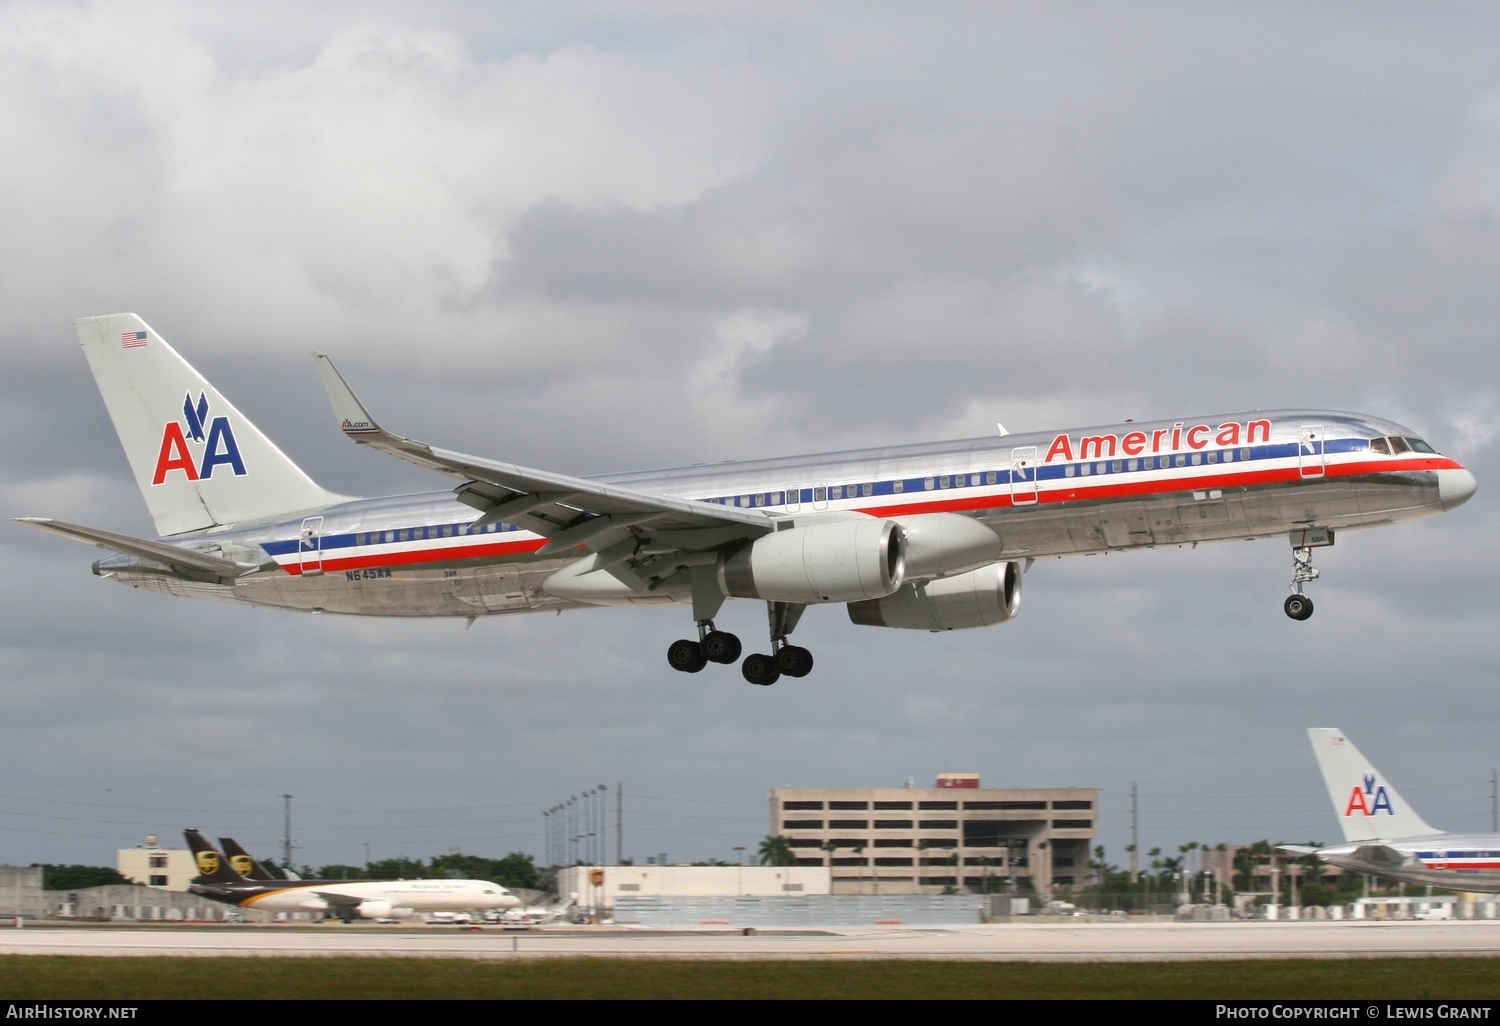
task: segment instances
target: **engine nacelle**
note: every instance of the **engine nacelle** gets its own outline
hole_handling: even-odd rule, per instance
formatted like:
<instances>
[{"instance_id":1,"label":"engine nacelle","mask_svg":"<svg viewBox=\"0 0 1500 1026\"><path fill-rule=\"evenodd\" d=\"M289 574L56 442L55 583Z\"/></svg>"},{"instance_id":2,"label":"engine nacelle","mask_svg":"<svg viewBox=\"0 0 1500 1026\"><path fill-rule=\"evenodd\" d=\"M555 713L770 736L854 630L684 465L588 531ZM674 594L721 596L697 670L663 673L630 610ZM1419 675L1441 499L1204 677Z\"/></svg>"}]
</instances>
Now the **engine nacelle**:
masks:
<instances>
[{"instance_id":1,"label":"engine nacelle","mask_svg":"<svg viewBox=\"0 0 1500 1026\"><path fill-rule=\"evenodd\" d=\"M906 537L906 576L913 580L961 573L995 563L1001 557L1002 543L998 535L976 519L956 513L932 513L895 517Z\"/></svg>"},{"instance_id":2,"label":"engine nacelle","mask_svg":"<svg viewBox=\"0 0 1500 1026\"><path fill-rule=\"evenodd\" d=\"M905 536L899 524L871 517L790 527L762 537L719 560L718 582L727 596L806 604L853 602L888 595L901 587L905 572Z\"/></svg>"},{"instance_id":3,"label":"engine nacelle","mask_svg":"<svg viewBox=\"0 0 1500 1026\"><path fill-rule=\"evenodd\" d=\"M370 898L364 900L356 907L355 912L359 917L372 919L383 918L391 918L393 910L393 904L387 899Z\"/></svg>"},{"instance_id":4,"label":"engine nacelle","mask_svg":"<svg viewBox=\"0 0 1500 1026\"><path fill-rule=\"evenodd\" d=\"M893 594L878 599L848 603L850 620L855 624L900 629L943 631L995 625L1006 622L1017 614L1020 606L1022 571L1019 563L1009 562L984 567L958 576L908 583Z\"/></svg>"}]
</instances>

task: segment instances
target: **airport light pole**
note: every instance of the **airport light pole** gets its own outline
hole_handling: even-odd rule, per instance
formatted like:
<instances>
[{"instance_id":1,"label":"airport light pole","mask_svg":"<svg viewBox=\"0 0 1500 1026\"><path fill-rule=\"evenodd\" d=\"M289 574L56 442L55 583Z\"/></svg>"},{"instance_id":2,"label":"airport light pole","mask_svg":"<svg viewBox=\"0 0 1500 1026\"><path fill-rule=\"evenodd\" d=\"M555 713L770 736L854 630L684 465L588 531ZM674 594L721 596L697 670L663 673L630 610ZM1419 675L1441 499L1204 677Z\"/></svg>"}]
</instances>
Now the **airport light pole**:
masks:
<instances>
[{"instance_id":1,"label":"airport light pole","mask_svg":"<svg viewBox=\"0 0 1500 1026\"><path fill-rule=\"evenodd\" d=\"M284 793L278 796L283 800L284 810L284 835L282 839L284 848L284 856L283 865L285 869L293 869L293 854L294 842L291 827L291 802L295 795Z\"/></svg>"}]
</instances>

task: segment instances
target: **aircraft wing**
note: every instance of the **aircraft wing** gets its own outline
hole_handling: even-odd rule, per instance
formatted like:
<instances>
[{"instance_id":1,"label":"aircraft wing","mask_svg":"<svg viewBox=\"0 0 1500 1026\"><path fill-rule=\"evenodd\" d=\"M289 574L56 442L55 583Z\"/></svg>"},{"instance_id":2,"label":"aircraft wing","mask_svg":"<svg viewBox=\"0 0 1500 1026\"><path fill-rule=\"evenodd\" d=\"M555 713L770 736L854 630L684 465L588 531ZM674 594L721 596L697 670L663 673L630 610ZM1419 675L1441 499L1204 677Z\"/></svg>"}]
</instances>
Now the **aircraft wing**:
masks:
<instances>
[{"instance_id":1,"label":"aircraft wing","mask_svg":"<svg viewBox=\"0 0 1500 1026\"><path fill-rule=\"evenodd\" d=\"M353 909L369 899L328 891L314 890L313 893L327 904L330 909Z\"/></svg>"},{"instance_id":2,"label":"aircraft wing","mask_svg":"<svg viewBox=\"0 0 1500 1026\"><path fill-rule=\"evenodd\" d=\"M650 529L658 544L684 551L704 551L770 533L774 520L763 512L634 491L580 478L502 463L438 448L391 433L378 425L324 354L313 354L341 428L351 439L466 482L454 490L460 501L482 511L478 524L508 521L548 538L538 554L546 555L584 545L596 552L626 540L637 529Z\"/></svg>"},{"instance_id":3,"label":"aircraft wing","mask_svg":"<svg viewBox=\"0 0 1500 1026\"><path fill-rule=\"evenodd\" d=\"M1278 849L1298 854L1307 855L1315 855L1319 853L1320 849L1316 847L1308 845L1288 844L1278 844Z\"/></svg>"},{"instance_id":4,"label":"aircraft wing","mask_svg":"<svg viewBox=\"0 0 1500 1026\"><path fill-rule=\"evenodd\" d=\"M70 539L161 564L185 576L200 577L207 575L217 579L234 578L256 569L254 564L236 562L206 553L167 544L45 518L14 518L17 522L33 526Z\"/></svg>"},{"instance_id":5,"label":"aircraft wing","mask_svg":"<svg viewBox=\"0 0 1500 1026\"><path fill-rule=\"evenodd\" d=\"M1366 844L1360 846L1352 853L1351 858L1374 867L1388 870L1406 867L1421 867L1420 861L1407 853L1390 846L1381 844Z\"/></svg>"}]
</instances>

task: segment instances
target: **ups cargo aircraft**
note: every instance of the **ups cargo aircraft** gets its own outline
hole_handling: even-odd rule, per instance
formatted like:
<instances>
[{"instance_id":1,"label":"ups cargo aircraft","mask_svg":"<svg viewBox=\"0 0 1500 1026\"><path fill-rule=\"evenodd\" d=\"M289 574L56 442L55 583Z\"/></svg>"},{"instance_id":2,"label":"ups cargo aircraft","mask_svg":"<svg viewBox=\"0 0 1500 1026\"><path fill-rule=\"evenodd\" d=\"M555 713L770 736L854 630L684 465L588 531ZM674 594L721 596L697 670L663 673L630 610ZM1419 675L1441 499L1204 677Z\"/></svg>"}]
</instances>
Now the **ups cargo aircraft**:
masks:
<instances>
[{"instance_id":1,"label":"ups cargo aircraft","mask_svg":"<svg viewBox=\"0 0 1500 1026\"><path fill-rule=\"evenodd\" d=\"M458 480L451 491L363 500L330 493L306 475L137 316L120 314L78 319L76 330L159 534L155 541L36 517L23 522L116 552L94 564L95 574L147 590L320 613L436 617L671 603L689 607L698 635L669 645L669 665L686 673L740 658L741 642L713 622L727 597L767 603L770 650L744 658L743 676L761 686L810 672L814 657L788 639L808 605L843 604L855 625L940 631L1004 624L1019 612L1023 571L1034 559L1226 540L1290 536L1294 559L1286 615L1304 621L1314 609L1302 586L1318 576L1311 554L1343 529L1404 522L1455 508L1474 494L1475 477L1404 427L1373 417L1317 410L1253 412L780 458L581 478L461 454L402 437L379 426L322 353L313 355L340 427L352 439Z\"/></svg>"},{"instance_id":2,"label":"ups cargo aircraft","mask_svg":"<svg viewBox=\"0 0 1500 1026\"><path fill-rule=\"evenodd\" d=\"M250 880L258 882L268 882L276 880L262 864L254 858L233 838L221 837L219 841L220 848L228 860L229 864L236 872ZM287 881L299 881L300 877L290 868L283 869Z\"/></svg>"},{"instance_id":3,"label":"ups cargo aircraft","mask_svg":"<svg viewBox=\"0 0 1500 1026\"><path fill-rule=\"evenodd\" d=\"M356 880L294 880L248 879L234 866L235 858L225 859L196 828L189 828L183 832L200 875L188 889L196 894L227 904L273 912L324 911L348 922L356 918L402 918L420 911L463 911L517 908L522 902L505 888L487 881L439 879L384 881Z\"/></svg>"},{"instance_id":4,"label":"ups cargo aircraft","mask_svg":"<svg viewBox=\"0 0 1500 1026\"><path fill-rule=\"evenodd\" d=\"M1373 766L1337 728L1309 728L1308 735L1343 832L1345 844L1319 848L1300 845L1280 845L1283 850L1312 855L1344 869L1419 885L1430 885L1463 892L1500 893L1500 834L1469 835L1440 832L1427 824Z\"/></svg>"}]
</instances>

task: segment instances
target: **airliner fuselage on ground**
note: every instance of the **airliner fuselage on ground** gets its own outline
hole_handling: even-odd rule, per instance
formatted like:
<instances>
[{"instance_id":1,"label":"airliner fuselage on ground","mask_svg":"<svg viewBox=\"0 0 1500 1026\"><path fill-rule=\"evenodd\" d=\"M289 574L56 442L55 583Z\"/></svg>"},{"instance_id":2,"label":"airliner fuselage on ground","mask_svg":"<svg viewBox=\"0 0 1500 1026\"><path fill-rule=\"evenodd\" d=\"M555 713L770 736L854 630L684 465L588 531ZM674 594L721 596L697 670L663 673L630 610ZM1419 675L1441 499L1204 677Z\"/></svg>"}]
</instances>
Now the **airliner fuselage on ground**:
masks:
<instances>
[{"instance_id":1,"label":"airliner fuselage on ground","mask_svg":"<svg viewBox=\"0 0 1500 1026\"><path fill-rule=\"evenodd\" d=\"M359 880L273 880L249 879L207 842L198 830L191 828L183 832L201 875L189 886L192 892L222 903L272 912L325 912L343 919L407 916L419 911L463 911L520 908L522 901L505 888L488 881L445 879L379 881Z\"/></svg>"},{"instance_id":2,"label":"airliner fuselage on ground","mask_svg":"<svg viewBox=\"0 0 1500 1026\"><path fill-rule=\"evenodd\" d=\"M939 631L1002 624L1019 611L1022 568L1038 558L1274 536L1291 537L1294 560L1287 615L1305 620L1313 611L1302 585L1318 576L1310 556L1342 529L1398 523L1455 508L1476 490L1472 474L1398 424L1365 416L1314 410L1261 411L639 472L583 479L468 456L401 437L380 428L323 355L313 354L341 427L351 438L457 479L452 491L365 500L334 495L317 486L138 317L122 313L74 322L160 536L156 542L39 518L27 522L119 553L95 563L95 573L139 588L304 611L385 616L466 616L597 606L675 603L691 607L699 636L669 646L669 664L684 672L739 659L740 641L712 624L726 597L766 601L772 651L744 659L744 677L760 685L809 672L813 656L787 639L808 605L845 604L854 624Z\"/></svg>"},{"instance_id":3,"label":"airliner fuselage on ground","mask_svg":"<svg viewBox=\"0 0 1500 1026\"><path fill-rule=\"evenodd\" d=\"M1448 834L1431 828L1337 728L1309 728L1308 735L1345 838L1344 844L1318 848L1296 845L1281 845L1288 851L1317 855L1320 859L1349 870L1415 884L1469 892L1500 893L1500 834Z\"/></svg>"}]
</instances>

